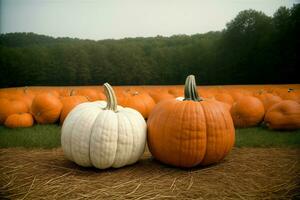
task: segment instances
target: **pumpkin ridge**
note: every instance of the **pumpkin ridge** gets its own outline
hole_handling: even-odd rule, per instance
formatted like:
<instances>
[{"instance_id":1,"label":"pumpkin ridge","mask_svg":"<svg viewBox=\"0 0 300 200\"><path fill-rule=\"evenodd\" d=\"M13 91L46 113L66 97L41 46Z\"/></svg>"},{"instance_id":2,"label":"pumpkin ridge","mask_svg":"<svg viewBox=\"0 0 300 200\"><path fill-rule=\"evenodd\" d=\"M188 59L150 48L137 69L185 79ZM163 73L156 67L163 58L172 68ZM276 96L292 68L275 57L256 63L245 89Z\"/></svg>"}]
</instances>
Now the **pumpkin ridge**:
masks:
<instances>
[{"instance_id":1,"label":"pumpkin ridge","mask_svg":"<svg viewBox=\"0 0 300 200\"><path fill-rule=\"evenodd\" d=\"M225 145L226 145L226 148L224 148L223 154L221 159L223 159L230 150L230 142L229 144L228 139L226 136L226 139L227 141ZM222 115L222 119L224 119L225 125L226 130L229 130L228 124L226 120L228 119L226 118L225 117L224 111L223 109L221 113ZM219 104L218 106L220 107Z\"/></svg>"},{"instance_id":2,"label":"pumpkin ridge","mask_svg":"<svg viewBox=\"0 0 300 200\"><path fill-rule=\"evenodd\" d=\"M91 131L89 138L89 155L88 153L89 157L89 158L91 165L94 165L91 158L91 138L93 134L95 127L96 123L95 122L97 118L99 114L99 112L97 116L97 117L96 117L92 126Z\"/></svg>"},{"instance_id":3,"label":"pumpkin ridge","mask_svg":"<svg viewBox=\"0 0 300 200\"><path fill-rule=\"evenodd\" d=\"M130 126L131 124L131 129L135 129L137 127L134 122L133 124L132 122L128 116L129 113L124 112L124 114L129 122ZM136 142L134 139L135 135L134 137L134 134L131 134L133 148L135 146ZM129 158L133 158L132 157L134 154L134 150L136 149L132 148ZM133 162L133 163L136 161L132 161L130 162L130 159L129 159L126 164L132 164L130 163Z\"/></svg>"},{"instance_id":4,"label":"pumpkin ridge","mask_svg":"<svg viewBox=\"0 0 300 200\"><path fill-rule=\"evenodd\" d=\"M205 145L205 151L201 160L198 164L202 163L205 158L207 154L207 150L208 136L209 133L208 132L207 117L207 112L205 108L204 110L204 105L203 107L202 103L200 103L202 111L203 111L205 123L204 122L205 126L205 137L206 135L205 141L206 139L205 143L206 147Z\"/></svg>"},{"instance_id":5,"label":"pumpkin ridge","mask_svg":"<svg viewBox=\"0 0 300 200\"><path fill-rule=\"evenodd\" d=\"M221 138L220 142L218 143L216 139L216 145L215 143L214 149L215 151L219 151L220 146L218 145L221 143L224 150L224 140L226 140L225 136L224 135L223 133L220 137L218 134L217 138ZM217 107L220 105L213 105L213 116L216 117L214 116L219 116L220 114L221 112L222 114L223 108L218 107L220 108L217 109L219 110L221 109L222 111L216 111L215 107ZM222 124L223 126L224 121L222 117L221 119L222 119L221 123L217 123L216 127L214 128L214 132L215 130L217 131L221 129L222 128L223 130ZM221 154L217 156L217 161L221 160L221 159L223 155L223 153L219 153ZM220 117L218 117L218 120L220 120ZM224 151L220 151L221 152L225 151L223 150Z\"/></svg>"},{"instance_id":6,"label":"pumpkin ridge","mask_svg":"<svg viewBox=\"0 0 300 200\"><path fill-rule=\"evenodd\" d=\"M203 107L202 103L199 103L199 109L200 107L204 116L203 117L203 118L205 126L205 153L204 151L202 159L197 162L197 166L198 165L204 160L206 154L207 148L207 136L208 138L207 133L208 135L207 130L207 122L205 113L205 109ZM199 141L197 144L198 148L196 149L200 149L199 146Z\"/></svg>"},{"instance_id":7,"label":"pumpkin ridge","mask_svg":"<svg viewBox=\"0 0 300 200\"><path fill-rule=\"evenodd\" d=\"M173 116L171 115L172 113L173 112L169 112L165 118L165 122L167 122L169 120L170 116ZM161 141L165 141L166 136L170 136L168 134L164 134L163 136L163 140ZM163 131L161 131L165 133L166 125L165 127L166 123L161 123L164 124ZM176 103L175 106L173 107L176 107ZM174 111L176 110L175 108Z\"/></svg>"},{"instance_id":8,"label":"pumpkin ridge","mask_svg":"<svg viewBox=\"0 0 300 200\"><path fill-rule=\"evenodd\" d=\"M74 133L72 130L71 141L71 150L72 156L75 162L78 162L78 157L77 159L76 156L73 155L75 150L76 149L72 148L74 134L72 133ZM88 113L93 111L91 109L87 109L83 111L80 117L77 118L76 123L73 124L75 125L79 124L81 120L82 120L81 117L84 116L84 113ZM89 166L93 165L92 164L91 159L90 161L90 156L89 156L88 163L89 161ZM93 120L93 125L95 121L96 120L99 113L99 111L96 116ZM91 130L89 137L90 138L92 134L92 132ZM88 151L88 155L91 155L90 154L90 150L88 150ZM93 127L89 128L92 130ZM90 145L90 141L89 139L89 143ZM74 128L73 126L72 128ZM75 157L76 159L74 159ZM78 122L79 120L79 123Z\"/></svg>"},{"instance_id":9,"label":"pumpkin ridge","mask_svg":"<svg viewBox=\"0 0 300 200\"><path fill-rule=\"evenodd\" d=\"M178 107L179 103L178 105L176 101L173 106L174 106L174 109L172 109L173 112L166 113L168 114L163 118L162 122L165 122L161 124L163 124L164 125L161 131L165 133L166 127L165 125L167 124L166 122L169 120L170 116L174 114L175 113L172 113L176 111L176 107ZM165 151L163 146L162 148L161 146L163 145L160 145L158 150L156 146L156 148L152 149L152 145L149 145L149 149L151 152L152 153L156 155L158 151ZM154 139L152 137L150 141L153 142L153 140L158 140L165 141L169 135L169 133L161 135L160 135L158 139L156 135ZM151 120L150 122L151 124L155 124L158 122L156 121L160 119L161 118L157 117L153 119L155 120ZM160 110L160 113L156 116L160 116L164 115L165 111L164 110ZM167 163L162 160L164 159L159 158L155 158L158 160L164 163ZM164 101L166 102L161 102L160 105L163 105L168 103L168 101ZM170 100L170 102L171 104L173 100ZM153 127L156 129L157 129L157 126ZM163 158L168 160L170 159L168 158Z\"/></svg>"},{"instance_id":10,"label":"pumpkin ridge","mask_svg":"<svg viewBox=\"0 0 300 200\"><path fill-rule=\"evenodd\" d=\"M185 116L186 112L187 106L189 102L185 102L183 107L183 111L181 116L180 119L181 125L180 130L184 130L182 129L184 126L184 122L183 120ZM183 148L182 147L182 135L186 133L181 133L179 139L180 143L179 144L179 149ZM180 151L179 156L179 165L182 166L182 151Z\"/></svg>"},{"instance_id":11,"label":"pumpkin ridge","mask_svg":"<svg viewBox=\"0 0 300 200\"><path fill-rule=\"evenodd\" d=\"M114 162L113 162L112 166L114 166L116 162L116 157L119 147L119 139L120 131L119 120L120 122L119 116L121 115L125 116L123 117L127 119L126 120L131 124L131 122L126 114L126 112L120 112L117 114L118 118L118 133L117 146L115 156ZM127 159L126 158L125 162L127 160L127 162L123 163L122 166L125 165L127 165L129 160ZM132 133L132 125L131 127L131 131L128 133ZM120 163L124 162L123 160L121 160L122 162ZM133 142L133 138L132 136L132 140Z\"/></svg>"},{"instance_id":12,"label":"pumpkin ridge","mask_svg":"<svg viewBox=\"0 0 300 200\"><path fill-rule=\"evenodd\" d=\"M119 144L118 146L119 142L119 115L120 114L116 113L116 123L117 123L116 127L118 127L117 131L116 136L117 137L115 141L116 143L116 148L114 153L113 156L112 162L110 163L110 167L111 165L112 167L115 162L116 157L118 148L119 148ZM111 121L110 120L109 116L108 118L107 116L105 120L103 123L105 124L109 124L110 123L105 123L105 121ZM109 112L108 111L106 115L108 115ZM111 128L110 126L110 131L108 132L111 132Z\"/></svg>"},{"instance_id":13,"label":"pumpkin ridge","mask_svg":"<svg viewBox=\"0 0 300 200\"><path fill-rule=\"evenodd\" d=\"M224 131L224 117L222 113L224 108L219 106L219 104L216 105L214 105L213 112L213 116L220 115L222 115L222 118L219 117L218 120L222 119L221 123L217 123L217 126L214 128L218 130L223 129ZM217 151L219 151L218 148L221 148L222 146L223 150L222 148L220 151L220 155L217 156L217 159L218 161L222 159L224 153L223 153L226 149L226 147L224 148L224 144L227 139L226 136L225 137L223 133L221 136L218 135L218 139L220 136L221 139L219 143L223 144L221 146L221 147L218 144L218 142L216 142L215 149ZM219 112L216 112L215 106L216 107L218 107ZM228 144L228 143L229 142L225 143ZM214 104L216 104L215 102Z\"/></svg>"},{"instance_id":14,"label":"pumpkin ridge","mask_svg":"<svg viewBox=\"0 0 300 200\"><path fill-rule=\"evenodd\" d=\"M221 142L221 146L222 147L218 146L218 143L216 143L217 149L220 153L221 154L217 157L217 161L218 161L222 160L225 154L227 148L228 142L227 134L222 134L221 136L217 135L219 136L217 137L221 137L221 140L219 144L220 144ZM217 125L218 130L222 129L223 130L227 130L226 119L224 117L224 112L223 114L224 108L219 105L221 104L219 104L215 106L218 107L219 112L214 112L214 115L218 114L216 115L220 116L221 115L223 117L219 117L218 120L221 120L221 123L218 123ZM221 148L219 151L218 148ZM213 110L216 111L216 109ZM224 125L225 123L225 127Z\"/></svg>"},{"instance_id":15,"label":"pumpkin ridge","mask_svg":"<svg viewBox=\"0 0 300 200\"><path fill-rule=\"evenodd\" d=\"M139 133L137 134L132 134L132 136L133 146L136 148L132 148L131 157L132 157L136 158L129 161L131 162L128 164L132 164L136 162L140 156L142 156L145 150L146 145L146 141L147 135L143 135ZM140 122L142 121L138 121L138 123L131 123L134 121L130 121L130 123L134 129L135 131L141 129L141 128L147 131L147 125L143 123ZM130 112L126 113L127 117L129 118L130 115L135 117L135 119L137 119L137 115L134 115L134 112L135 112L139 114L142 118L142 115L138 112L134 110L135 111L133 112ZM144 144L140 146L138 144L137 146L137 141L140 141L143 137Z\"/></svg>"},{"instance_id":16,"label":"pumpkin ridge","mask_svg":"<svg viewBox=\"0 0 300 200\"><path fill-rule=\"evenodd\" d=\"M116 157L118 148L119 148L119 115L120 114L116 113L117 117L116 115L117 121L117 128L118 126L117 132L116 147L115 152L113 156L115 157L112 159L114 161L109 165L112 166L113 166L115 162ZM110 119L108 117L107 116L106 120Z\"/></svg>"},{"instance_id":17,"label":"pumpkin ridge","mask_svg":"<svg viewBox=\"0 0 300 200\"><path fill-rule=\"evenodd\" d=\"M72 146L72 142L69 142L69 148L70 146L69 151L67 156L66 153L64 149L63 148L64 153L66 156L66 157L70 156L70 157L69 159L73 161L74 161L74 160L72 156L71 150ZM65 135L61 134L61 141L63 141L68 140L64 137L66 137ZM69 139L70 137L69 141L73 141L71 140L72 136L72 133L73 135L72 131L70 131L70 135ZM67 124L65 123L63 123L62 130L64 129ZM73 123L70 129L73 130L74 126L76 123ZM69 119L67 116L66 119ZM78 120L77 118L76 122ZM65 139L62 139L63 138Z\"/></svg>"},{"instance_id":18,"label":"pumpkin ridge","mask_svg":"<svg viewBox=\"0 0 300 200\"><path fill-rule=\"evenodd\" d=\"M193 110L188 112L186 112L190 106L192 102L187 102L186 104L183 112L186 113L188 113L187 118L189 121L192 118L194 118L194 114L190 115L190 113L194 113L195 112L195 108L192 106L191 106ZM194 129L192 128L194 124L190 123L189 122L187 129L187 133L189 137L188 139L190 139L190 137L194 138L193 136L194 132L193 134L194 131L190 131ZM193 144L194 143L190 142L189 141L187 149L188 147L188 149L192 149L190 148ZM182 163L185 164L182 161L182 156L179 158L181 158L180 162L179 162L181 166L183 166ZM189 156L194 157L192 156L196 153L192 151L191 150L191 155ZM181 130L185 130L183 129L181 128ZM182 141L182 139L179 140Z\"/></svg>"}]
</instances>

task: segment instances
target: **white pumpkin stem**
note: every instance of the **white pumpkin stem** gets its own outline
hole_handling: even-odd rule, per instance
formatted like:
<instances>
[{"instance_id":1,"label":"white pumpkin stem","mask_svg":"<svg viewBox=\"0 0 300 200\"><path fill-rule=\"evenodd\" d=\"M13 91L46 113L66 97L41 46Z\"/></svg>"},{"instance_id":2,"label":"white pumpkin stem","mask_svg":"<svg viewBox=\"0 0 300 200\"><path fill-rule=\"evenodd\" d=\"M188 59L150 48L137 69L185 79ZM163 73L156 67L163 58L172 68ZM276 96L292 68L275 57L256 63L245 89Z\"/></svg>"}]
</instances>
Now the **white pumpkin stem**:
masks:
<instances>
[{"instance_id":1,"label":"white pumpkin stem","mask_svg":"<svg viewBox=\"0 0 300 200\"><path fill-rule=\"evenodd\" d=\"M109 85L111 84L105 83L104 86L105 94L107 101L107 105L105 109L113 110L115 113L117 110L117 98L116 98L113 88Z\"/></svg>"},{"instance_id":2,"label":"white pumpkin stem","mask_svg":"<svg viewBox=\"0 0 300 200\"><path fill-rule=\"evenodd\" d=\"M184 100L200 101L204 100L200 97L199 96L197 90L196 82L195 80L195 76L193 75L189 75L186 79L184 93Z\"/></svg>"}]
</instances>

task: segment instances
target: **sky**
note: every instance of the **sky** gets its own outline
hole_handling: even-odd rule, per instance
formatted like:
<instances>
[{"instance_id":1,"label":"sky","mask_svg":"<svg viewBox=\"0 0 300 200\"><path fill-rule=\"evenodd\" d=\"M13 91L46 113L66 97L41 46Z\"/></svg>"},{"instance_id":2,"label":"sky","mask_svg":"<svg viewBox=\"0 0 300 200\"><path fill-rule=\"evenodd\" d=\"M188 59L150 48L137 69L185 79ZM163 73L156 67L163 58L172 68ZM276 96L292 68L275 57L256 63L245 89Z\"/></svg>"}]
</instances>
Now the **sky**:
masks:
<instances>
[{"instance_id":1,"label":"sky","mask_svg":"<svg viewBox=\"0 0 300 200\"><path fill-rule=\"evenodd\" d=\"M0 0L0 33L19 32L30 32L57 37L66 37L97 40L106 39L118 39L128 37L151 37L159 35L164 36L168 36L180 34L185 34L189 35L211 31L215 31L224 29L227 23L235 17L240 11L248 9L253 9L261 11L270 16L281 6L291 7L296 3L300 3L300 0L205 0L101 0Z\"/></svg>"}]
</instances>

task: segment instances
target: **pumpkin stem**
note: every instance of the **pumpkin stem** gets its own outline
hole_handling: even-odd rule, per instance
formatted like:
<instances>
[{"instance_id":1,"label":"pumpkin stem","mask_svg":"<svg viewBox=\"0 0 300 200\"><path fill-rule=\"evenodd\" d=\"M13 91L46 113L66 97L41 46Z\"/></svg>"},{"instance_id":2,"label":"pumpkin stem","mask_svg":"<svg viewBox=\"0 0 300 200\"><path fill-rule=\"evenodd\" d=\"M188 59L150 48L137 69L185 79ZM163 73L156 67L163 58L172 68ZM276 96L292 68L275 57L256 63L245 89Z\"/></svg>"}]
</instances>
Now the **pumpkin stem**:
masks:
<instances>
[{"instance_id":1,"label":"pumpkin stem","mask_svg":"<svg viewBox=\"0 0 300 200\"><path fill-rule=\"evenodd\" d=\"M71 89L70 94L70 96L74 96L75 94L75 93L74 89Z\"/></svg>"},{"instance_id":2,"label":"pumpkin stem","mask_svg":"<svg viewBox=\"0 0 300 200\"><path fill-rule=\"evenodd\" d=\"M114 91L110 85L111 84L105 83L104 86L105 94L107 101L107 105L105 109L113 110L115 113L117 110L117 99L115 95Z\"/></svg>"},{"instance_id":3,"label":"pumpkin stem","mask_svg":"<svg viewBox=\"0 0 300 200\"><path fill-rule=\"evenodd\" d=\"M200 97L199 96L197 90L196 84L195 77L194 75L189 75L186 79L184 93L184 100L200 101L204 100Z\"/></svg>"},{"instance_id":4,"label":"pumpkin stem","mask_svg":"<svg viewBox=\"0 0 300 200\"><path fill-rule=\"evenodd\" d=\"M24 94L27 94L29 92L27 90L29 89L28 86L25 86L23 90Z\"/></svg>"}]
</instances>

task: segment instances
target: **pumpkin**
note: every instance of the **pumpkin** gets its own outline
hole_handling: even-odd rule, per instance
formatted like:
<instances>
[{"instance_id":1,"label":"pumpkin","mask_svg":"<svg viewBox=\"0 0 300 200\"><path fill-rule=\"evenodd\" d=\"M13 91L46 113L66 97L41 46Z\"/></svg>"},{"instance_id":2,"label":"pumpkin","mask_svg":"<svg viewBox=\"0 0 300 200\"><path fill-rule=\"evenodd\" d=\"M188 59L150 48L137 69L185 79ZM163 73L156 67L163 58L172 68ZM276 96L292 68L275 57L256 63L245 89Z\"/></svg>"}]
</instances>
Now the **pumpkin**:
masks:
<instances>
[{"instance_id":1,"label":"pumpkin","mask_svg":"<svg viewBox=\"0 0 300 200\"><path fill-rule=\"evenodd\" d=\"M59 118L62 108L62 104L60 100L52 93L43 93L38 95L33 99L33 100L31 108L31 112L38 124L48 124L56 122Z\"/></svg>"},{"instance_id":2,"label":"pumpkin","mask_svg":"<svg viewBox=\"0 0 300 200\"><path fill-rule=\"evenodd\" d=\"M146 142L146 123L142 115L134 109L117 106L117 100L113 90L109 84L105 82L104 87L107 99L107 103L104 101L88 102L77 105L69 114L63 123L62 130L61 142L64 154L69 160L73 161L79 165L87 167L92 166L102 169L112 167L116 168L135 163L141 156L143 154Z\"/></svg>"},{"instance_id":3,"label":"pumpkin","mask_svg":"<svg viewBox=\"0 0 300 200\"><path fill-rule=\"evenodd\" d=\"M292 88L288 88L286 92L282 92L281 95L282 99L287 100L292 100L297 102L300 103L300 90L296 90Z\"/></svg>"},{"instance_id":4,"label":"pumpkin","mask_svg":"<svg viewBox=\"0 0 300 200\"><path fill-rule=\"evenodd\" d=\"M13 128L29 127L33 126L34 121L32 115L29 113L22 113L20 114L13 114L7 117L4 124L6 127Z\"/></svg>"},{"instance_id":5,"label":"pumpkin","mask_svg":"<svg viewBox=\"0 0 300 200\"><path fill-rule=\"evenodd\" d=\"M277 129L288 130L299 129L300 127L300 104L295 101L291 100L284 100L280 102L276 104L275 104L271 107L269 109L266 113L264 120L267 126L272 129Z\"/></svg>"},{"instance_id":6,"label":"pumpkin","mask_svg":"<svg viewBox=\"0 0 300 200\"><path fill-rule=\"evenodd\" d=\"M234 102L234 100L230 94L224 93L219 93L214 96L215 99L224 103L226 103L230 105L231 106Z\"/></svg>"},{"instance_id":7,"label":"pumpkin","mask_svg":"<svg viewBox=\"0 0 300 200\"><path fill-rule=\"evenodd\" d=\"M257 99L258 97L261 101L263 103L265 112L273 105L280 102L281 101L282 101L281 97L268 93L264 93L260 95L257 95Z\"/></svg>"},{"instance_id":8,"label":"pumpkin","mask_svg":"<svg viewBox=\"0 0 300 200\"><path fill-rule=\"evenodd\" d=\"M243 96L236 101L231 108L230 112L234 122L235 127L249 127L258 125L263 119L264 115L264 107L262 103L258 98L249 96Z\"/></svg>"},{"instance_id":9,"label":"pumpkin","mask_svg":"<svg viewBox=\"0 0 300 200\"><path fill-rule=\"evenodd\" d=\"M205 99L198 96L194 75L187 76L184 92L184 98L179 98L163 101L157 104L151 113L147 122L148 130L148 145L150 151L155 158L163 163L180 167L192 167L198 165L208 165L222 160L230 151L233 146L235 138L235 131L232 119L228 110L218 101L211 99Z\"/></svg>"},{"instance_id":10,"label":"pumpkin","mask_svg":"<svg viewBox=\"0 0 300 200\"><path fill-rule=\"evenodd\" d=\"M8 116L13 114L22 113L28 112L28 108L25 102L18 100L12 100L1 98L0 99L0 124L3 124Z\"/></svg>"},{"instance_id":11,"label":"pumpkin","mask_svg":"<svg viewBox=\"0 0 300 200\"><path fill-rule=\"evenodd\" d=\"M181 97L182 96L184 92L182 88L176 87L169 89L168 92L170 94L173 96L177 97Z\"/></svg>"},{"instance_id":12,"label":"pumpkin","mask_svg":"<svg viewBox=\"0 0 300 200\"><path fill-rule=\"evenodd\" d=\"M77 105L84 102L86 102L89 100L84 96L67 96L69 97L65 97L61 98L61 102L63 106L62 109L60 117L60 123L62 124L69 112Z\"/></svg>"},{"instance_id":13,"label":"pumpkin","mask_svg":"<svg viewBox=\"0 0 300 200\"><path fill-rule=\"evenodd\" d=\"M145 119L148 118L149 115L155 105L155 103L153 99L148 94L144 92L140 92L133 90L129 90L131 89L124 91L122 95L123 95L122 102L121 100L120 105L132 108L140 112Z\"/></svg>"},{"instance_id":14,"label":"pumpkin","mask_svg":"<svg viewBox=\"0 0 300 200\"><path fill-rule=\"evenodd\" d=\"M231 106L230 104L222 102L223 101L219 101L220 104L226 109L230 112Z\"/></svg>"},{"instance_id":15,"label":"pumpkin","mask_svg":"<svg viewBox=\"0 0 300 200\"><path fill-rule=\"evenodd\" d=\"M234 101L236 101L243 97L247 96L251 96L252 94L250 91L243 88L241 89L234 88L234 90L233 88L230 92L230 96L231 95Z\"/></svg>"},{"instance_id":16,"label":"pumpkin","mask_svg":"<svg viewBox=\"0 0 300 200\"><path fill-rule=\"evenodd\" d=\"M90 101L95 101L104 99L105 96L101 93L97 92L95 89L87 88L79 88L81 89L76 89L71 91L71 95L70 96L76 95L81 96L85 96Z\"/></svg>"},{"instance_id":17,"label":"pumpkin","mask_svg":"<svg viewBox=\"0 0 300 200\"><path fill-rule=\"evenodd\" d=\"M161 101L169 99L173 99L174 97L173 95L167 92L150 92L149 95L151 96L155 103L157 103Z\"/></svg>"}]
</instances>

